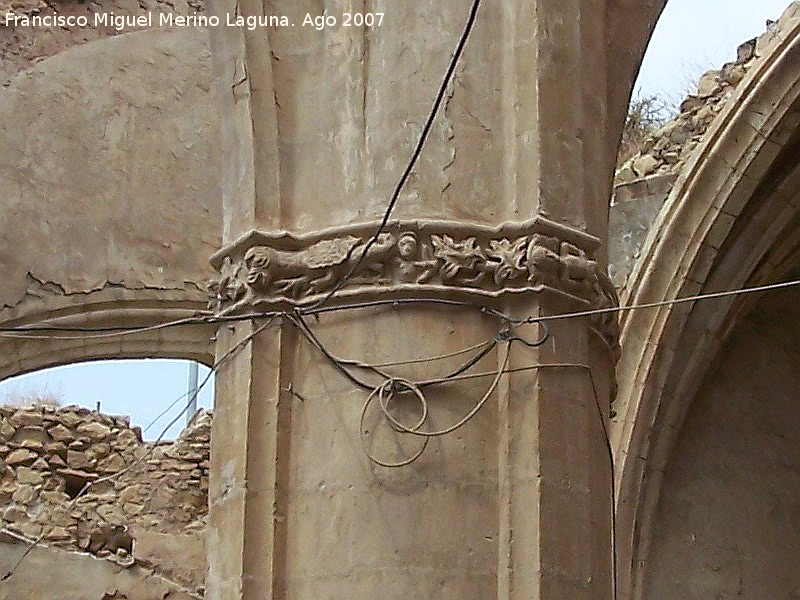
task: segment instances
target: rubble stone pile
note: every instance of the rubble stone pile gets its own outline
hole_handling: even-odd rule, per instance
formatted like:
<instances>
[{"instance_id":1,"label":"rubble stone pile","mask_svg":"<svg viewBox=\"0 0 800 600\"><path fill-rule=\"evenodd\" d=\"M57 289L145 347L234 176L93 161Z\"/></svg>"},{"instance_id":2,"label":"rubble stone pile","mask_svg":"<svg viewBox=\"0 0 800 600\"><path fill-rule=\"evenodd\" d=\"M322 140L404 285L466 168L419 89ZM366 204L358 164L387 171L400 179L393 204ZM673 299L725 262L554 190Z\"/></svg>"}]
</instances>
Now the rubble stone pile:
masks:
<instances>
[{"instance_id":1,"label":"rubble stone pile","mask_svg":"<svg viewBox=\"0 0 800 600\"><path fill-rule=\"evenodd\" d=\"M608 274L618 291L624 289L655 222L681 173L686 173L685 166L691 161L705 135L713 133L713 125L730 100L746 92L743 88L749 80L748 75L758 64L758 59L772 51L771 46L783 36L782 29L800 9L800 3L793 3L777 21L768 21L766 31L756 38L746 41L737 48L736 59L704 74L699 80L695 91L687 95L680 105L678 114L644 140L638 152L619 166L616 172L609 216Z\"/></svg>"},{"instance_id":2,"label":"rubble stone pile","mask_svg":"<svg viewBox=\"0 0 800 600\"><path fill-rule=\"evenodd\" d=\"M0 515L2 527L33 539L43 536L43 542L76 550L108 554L119 549L97 541L104 531L127 531L136 539L137 531L177 534L204 532L206 524L211 414L201 410L177 441L152 444L143 442L140 428L131 426L127 417L109 416L78 407L35 406L23 408L0 407Z\"/></svg>"},{"instance_id":3,"label":"rubble stone pile","mask_svg":"<svg viewBox=\"0 0 800 600\"><path fill-rule=\"evenodd\" d=\"M620 185L649 176L676 173L681 170L707 130L728 99L732 97L736 88L745 77L756 57L760 55L759 50L775 36L777 24L770 24L765 33L740 45L737 50L737 60L725 64L722 68L708 71L699 80L696 91L687 95L680 105L679 114L646 139L639 152L629 159L617 170L615 184Z\"/></svg>"}]
</instances>

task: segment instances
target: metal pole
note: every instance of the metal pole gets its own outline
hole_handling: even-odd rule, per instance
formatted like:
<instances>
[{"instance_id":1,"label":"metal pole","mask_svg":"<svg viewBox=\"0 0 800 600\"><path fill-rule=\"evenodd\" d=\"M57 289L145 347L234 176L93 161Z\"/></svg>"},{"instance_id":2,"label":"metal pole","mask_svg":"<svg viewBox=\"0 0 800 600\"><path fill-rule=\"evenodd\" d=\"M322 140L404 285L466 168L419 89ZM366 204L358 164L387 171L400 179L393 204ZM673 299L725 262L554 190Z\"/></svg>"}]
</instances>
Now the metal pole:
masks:
<instances>
[{"instance_id":1,"label":"metal pole","mask_svg":"<svg viewBox=\"0 0 800 600\"><path fill-rule=\"evenodd\" d=\"M198 380L199 372L199 367L198 363L194 361L190 361L189 366L189 370L187 392L187 403L188 407L186 413L186 426L188 426L191 420L197 411Z\"/></svg>"}]
</instances>

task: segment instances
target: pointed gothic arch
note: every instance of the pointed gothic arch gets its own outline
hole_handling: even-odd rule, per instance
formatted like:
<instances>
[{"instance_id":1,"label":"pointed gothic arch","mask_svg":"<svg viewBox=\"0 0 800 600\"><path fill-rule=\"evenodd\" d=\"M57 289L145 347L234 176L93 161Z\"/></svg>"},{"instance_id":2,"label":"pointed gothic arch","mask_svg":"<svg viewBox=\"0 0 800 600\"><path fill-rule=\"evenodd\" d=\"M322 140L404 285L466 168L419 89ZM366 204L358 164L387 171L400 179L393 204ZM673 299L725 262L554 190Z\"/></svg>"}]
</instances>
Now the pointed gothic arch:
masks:
<instances>
[{"instance_id":1,"label":"pointed gothic arch","mask_svg":"<svg viewBox=\"0 0 800 600\"><path fill-rule=\"evenodd\" d=\"M759 43L760 60L711 128L679 178L650 233L649 240L636 267L622 304L637 304L780 281L800 263L800 202L796 191L800 185L800 80L796 69L800 56L800 9L785 13L776 29ZM617 406L619 414L611 429L617 463L617 544L621 598L640 598L650 533L667 459L690 404L724 341L747 315L756 298L743 296L633 311L622 316L623 357L618 369L620 390Z\"/></svg>"}]
</instances>

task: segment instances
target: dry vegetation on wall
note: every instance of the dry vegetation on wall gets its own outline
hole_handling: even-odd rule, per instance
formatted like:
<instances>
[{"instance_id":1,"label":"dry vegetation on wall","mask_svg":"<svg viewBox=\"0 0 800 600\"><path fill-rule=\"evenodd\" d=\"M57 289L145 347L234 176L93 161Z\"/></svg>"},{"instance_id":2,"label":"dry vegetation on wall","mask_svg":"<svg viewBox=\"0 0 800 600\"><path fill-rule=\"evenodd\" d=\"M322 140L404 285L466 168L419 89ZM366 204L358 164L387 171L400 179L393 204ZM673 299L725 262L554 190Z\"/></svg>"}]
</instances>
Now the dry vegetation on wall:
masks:
<instances>
[{"instance_id":1,"label":"dry vegetation on wall","mask_svg":"<svg viewBox=\"0 0 800 600\"><path fill-rule=\"evenodd\" d=\"M741 44L738 48L736 60L725 64L721 69L710 70L700 77L695 91L687 95L680 105L676 117L666 121L658 121L663 103L656 97L646 97L632 103L618 158L619 166L616 175L617 185L658 174L675 173L682 168L708 128L747 73L758 53L759 45L774 36L776 24L772 24L764 35Z\"/></svg>"},{"instance_id":2,"label":"dry vegetation on wall","mask_svg":"<svg viewBox=\"0 0 800 600\"><path fill-rule=\"evenodd\" d=\"M17 391L13 391L4 395L0 401L0 406L7 407L13 407L50 406L57 407L63 405L63 397L59 392L55 392L44 389L45 390L37 391L30 390L21 392Z\"/></svg>"},{"instance_id":3,"label":"dry vegetation on wall","mask_svg":"<svg viewBox=\"0 0 800 600\"><path fill-rule=\"evenodd\" d=\"M42 537L43 543L82 552L88 552L128 567L138 560L135 540L144 534L196 535L201 542L206 523L211 414L202 410L177 440L154 445L143 442L139 427L131 427L127 418L110 416L73 406L62 408L38 405L24 408L0 407L0 468L0 512L3 528L33 540ZM160 571L186 587L199 590L204 582L181 565L161 564ZM99 481L78 497L86 482ZM116 477L102 481L107 476L120 473ZM128 555L133 538L133 555Z\"/></svg>"},{"instance_id":4,"label":"dry vegetation on wall","mask_svg":"<svg viewBox=\"0 0 800 600\"><path fill-rule=\"evenodd\" d=\"M617 157L617 164L621 165L634 156L643 148L645 141L656 133L673 115L671 109L665 100L656 95L650 95L636 97L631 101L623 130Z\"/></svg>"}]
</instances>

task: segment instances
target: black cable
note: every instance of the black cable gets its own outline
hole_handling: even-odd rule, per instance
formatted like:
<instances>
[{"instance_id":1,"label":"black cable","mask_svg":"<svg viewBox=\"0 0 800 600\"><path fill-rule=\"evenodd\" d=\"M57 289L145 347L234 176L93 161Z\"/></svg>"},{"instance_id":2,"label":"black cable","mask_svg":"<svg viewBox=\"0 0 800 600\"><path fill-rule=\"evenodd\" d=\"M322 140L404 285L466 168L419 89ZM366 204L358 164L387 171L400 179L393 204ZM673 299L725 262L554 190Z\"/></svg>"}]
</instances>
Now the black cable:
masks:
<instances>
[{"instance_id":1,"label":"black cable","mask_svg":"<svg viewBox=\"0 0 800 600\"><path fill-rule=\"evenodd\" d=\"M380 224L376 231L364 247L358 259L333 288L319 301L311 306L315 309L321 307L335 295L349 279L364 260L370 248L374 245L385 228L402 191L421 153L436 116L444 99L446 92L474 25L481 0L473 0L466 23L446 71L417 143L408 163L395 187Z\"/></svg>"},{"instance_id":2,"label":"black cable","mask_svg":"<svg viewBox=\"0 0 800 600\"><path fill-rule=\"evenodd\" d=\"M519 318L515 318L491 308L464 301L430 298L387 299L320 308L296 308L294 314L313 315L342 310L349 310L387 305L396 306L421 303L437 304L478 309L482 312L514 325L525 323L536 323L543 324L548 321L653 308L691 302L781 289L800 285L800 279L784 282L697 295L647 303L592 309L574 312ZM26 333L38 333L43 335L31 335L29 339L49 339L47 332L56 332L99 333L108 338L110 332L129 333L149 331L184 325L201 324L210 324L264 318L270 318L288 315L285 311L267 311L225 315L205 315L190 317L148 326L124 326L91 328L75 326L0 326L0 337L6 337L2 334L19 334L21 338ZM78 339L92 339L88 335Z\"/></svg>"},{"instance_id":3,"label":"black cable","mask_svg":"<svg viewBox=\"0 0 800 600\"><path fill-rule=\"evenodd\" d=\"M183 325L187 325L204 324L214 322L218 317L206 316L193 316L166 322L143 326L127 326L123 325L117 326L88 327L82 326L35 325L11 326L0 326L0 333L52 332L102 333L111 332L122 332L171 327Z\"/></svg>"},{"instance_id":4,"label":"black cable","mask_svg":"<svg viewBox=\"0 0 800 600\"><path fill-rule=\"evenodd\" d=\"M472 308L484 308L469 302L446 299L430 298L408 298L404 299L390 299L378 300L327 307L298 307L295 312L304 315L316 315L329 312L358 309L381 306L391 306L395 307L408 304L437 304L449 306Z\"/></svg>"},{"instance_id":5,"label":"black cable","mask_svg":"<svg viewBox=\"0 0 800 600\"><path fill-rule=\"evenodd\" d=\"M31 339L48 339L47 333L91 333L105 334L114 332L122 334L149 331L187 325L200 325L226 323L226 322L278 317L287 315L286 311L269 310L225 315L201 315L148 325L126 325L93 327L77 326L42 325L0 326L0 333L32 334L37 333L42 335L30 336ZM458 307L482 309L484 308L471 302L432 298L408 298L404 299L379 300L318 308L299 307L294 310L294 314L318 316L325 313L361 309L380 306L397 306L413 304L434 304ZM87 340L93 336L84 336Z\"/></svg>"},{"instance_id":6,"label":"black cable","mask_svg":"<svg viewBox=\"0 0 800 600\"><path fill-rule=\"evenodd\" d=\"M353 361L341 359L330 352L312 330L301 314L296 313L288 319L303 333L304 337L324 355L334 366L338 370L353 383L363 389L372 391L375 387L355 377L346 367L349 366L369 369L382 377L388 376L369 365ZM516 336L510 336L504 337L501 331L472 357L449 374L441 378L422 383L419 387L425 387L442 383L459 375L470 369L493 350L499 341L507 340L511 341L518 340L532 347L539 345L547 339L547 333L545 328L545 334L543 338L533 343L528 342Z\"/></svg>"},{"instance_id":7,"label":"black cable","mask_svg":"<svg viewBox=\"0 0 800 600\"><path fill-rule=\"evenodd\" d=\"M333 355L329 352L316 336L304 320L302 315L297 314L292 316L288 316L289 321L297 327L307 340L321 352L334 366L338 370L349 380L358 387L370 391L375 387L362 381L350 373L341 362Z\"/></svg>"}]
</instances>

